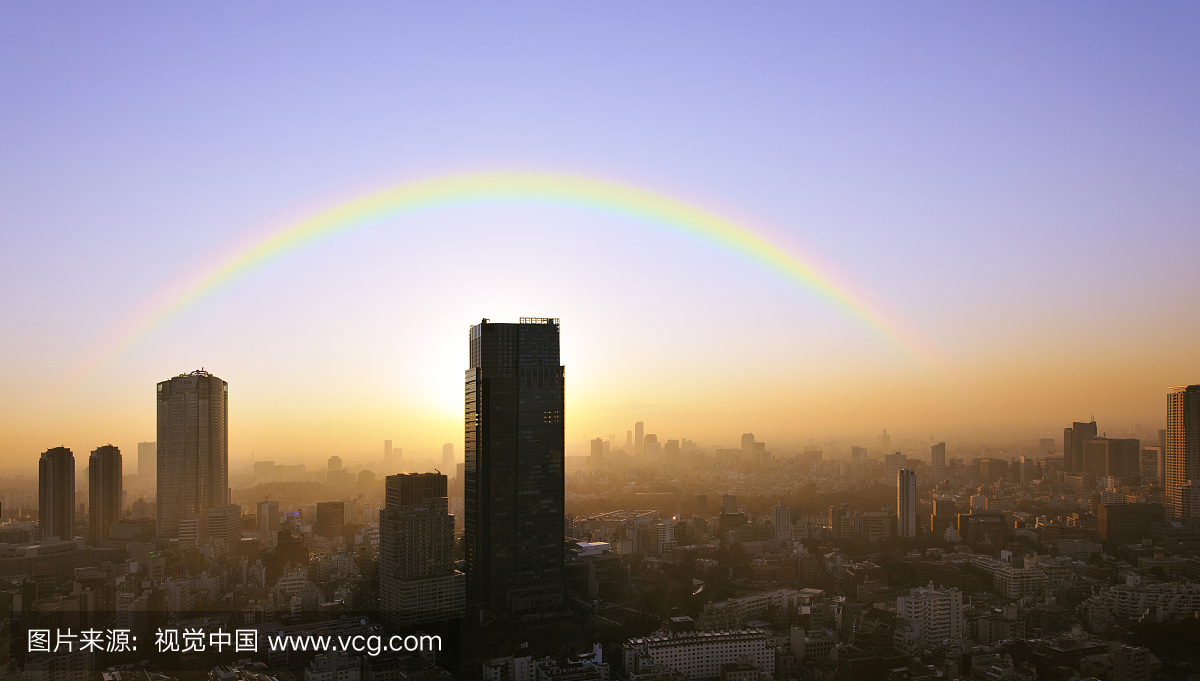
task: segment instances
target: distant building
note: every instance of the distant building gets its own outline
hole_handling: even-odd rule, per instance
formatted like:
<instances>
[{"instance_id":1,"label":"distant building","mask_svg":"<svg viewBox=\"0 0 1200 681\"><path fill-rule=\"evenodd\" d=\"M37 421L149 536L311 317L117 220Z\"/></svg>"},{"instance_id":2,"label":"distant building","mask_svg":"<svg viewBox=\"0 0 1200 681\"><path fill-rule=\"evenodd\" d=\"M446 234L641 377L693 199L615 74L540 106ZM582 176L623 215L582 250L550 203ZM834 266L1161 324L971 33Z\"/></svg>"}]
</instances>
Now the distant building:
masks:
<instances>
[{"instance_id":1,"label":"distant building","mask_svg":"<svg viewBox=\"0 0 1200 681\"><path fill-rule=\"evenodd\" d=\"M1084 444L1098 435L1097 423L1094 420L1090 422L1074 422L1072 426L1064 429L1064 470L1072 473L1084 471Z\"/></svg>"},{"instance_id":2,"label":"distant building","mask_svg":"<svg viewBox=\"0 0 1200 681\"><path fill-rule=\"evenodd\" d=\"M93 450L89 458L88 476L89 480L89 514L88 537L91 545L98 545L109 538L111 526L120 521L122 512L122 458L118 447L106 445Z\"/></svg>"},{"instance_id":3,"label":"distant building","mask_svg":"<svg viewBox=\"0 0 1200 681\"><path fill-rule=\"evenodd\" d=\"M53 539L70 540L75 536L75 461L72 451L65 447L56 447L42 453L39 462L39 522L40 538L44 541Z\"/></svg>"},{"instance_id":4,"label":"distant building","mask_svg":"<svg viewBox=\"0 0 1200 681\"><path fill-rule=\"evenodd\" d=\"M1100 540L1121 545L1136 543L1150 536L1153 526L1164 520L1164 508L1158 503L1100 503L1097 516L1097 528Z\"/></svg>"},{"instance_id":5,"label":"distant building","mask_svg":"<svg viewBox=\"0 0 1200 681\"><path fill-rule=\"evenodd\" d=\"M931 469L932 479L934 483L940 482L946 479L945 471L946 457L946 442L941 442L931 446Z\"/></svg>"},{"instance_id":6,"label":"distant building","mask_svg":"<svg viewBox=\"0 0 1200 681\"><path fill-rule=\"evenodd\" d=\"M737 631L693 632L652 636L629 639L623 646L625 669L628 674L637 674L645 667L662 666L673 670L688 678L719 678L722 665L745 660L767 675L773 672L775 663L775 648L772 636L765 631L750 629Z\"/></svg>"},{"instance_id":7,"label":"distant building","mask_svg":"<svg viewBox=\"0 0 1200 681\"><path fill-rule=\"evenodd\" d=\"M1200 385L1170 387L1167 399L1167 421L1165 449L1165 496L1176 517L1187 517L1180 491L1190 480L1200 480ZM1198 511L1191 509L1186 509L1193 513Z\"/></svg>"},{"instance_id":8,"label":"distant building","mask_svg":"<svg viewBox=\"0 0 1200 681\"><path fill-rule=\"evenodd\" d=\"M896 614L917 639L925 643L940 643L947 639L959 639L968 638L964 616L962 592L957 589L936 589L931 585L926 588L915 588L896 598Z\"/></svg>"},{"instance_id":9,"label":"distant building","mask_svg":"<svg viewBox=\"0 0 1200 681\"><path fill-rule=\"evenodd\" d=\"M634 456L641 458L644 454L644 422L639 421L635 423L633 436Z\"/></svg>"},{"instance_id":10,"label":"distant building","mask_svg":"<svg viewBox=\"0 0 1200 681\"><path fill-rule=\"evenodd\" d=\"M454 470L454 447L453 443L444 443L442 451L442 468L445 475L449 476Z\"/></svg>"},{"instance_id":11,"label":"distant building","mask_svg":"<svg viewBox=\"0 0 1200 681\"><path fill-rule=\"evenodd\" d=\"M334 538L342 536L345 522L345 504L341 501L317 502L316 509L316 515L313 526L313 534L327 538Z\"/></svg>"},{"instance_id":12,"label":"distant building","mask_svg":"<svg viewBox=\"0 0 1200 681\"><path fill-rule=\"evenodd\" d=\"M139 442L137 446L137 475L144 480L154 480L157 476L157 442Z\"/></svg>"},{"instance_id":13,"label":"distant building","mask_svg":"<svg viewBox=\"0 0 1200 681\"><path fill-rule=\"evenodd\" d=\"M917 515L916 472L909 469L900 469L897 474L897 536L903 539L911 539L917 537Z\"/></svg>"}]
</instances>

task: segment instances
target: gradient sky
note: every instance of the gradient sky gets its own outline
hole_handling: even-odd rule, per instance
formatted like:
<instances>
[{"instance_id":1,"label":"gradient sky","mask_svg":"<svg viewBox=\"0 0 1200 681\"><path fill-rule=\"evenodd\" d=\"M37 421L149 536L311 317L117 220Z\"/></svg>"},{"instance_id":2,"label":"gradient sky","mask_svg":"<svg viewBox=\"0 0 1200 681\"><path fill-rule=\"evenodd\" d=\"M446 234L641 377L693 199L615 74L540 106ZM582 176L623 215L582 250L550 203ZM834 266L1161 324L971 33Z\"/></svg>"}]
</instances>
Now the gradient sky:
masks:
<instances>
[{"instance_id":1,"label":"gradient sky","mask_svg":"<svg viewBox=\"0 0 1200 681\"><path fill-rule=\"evenodd\" d=\"M553 3L120 3L0 3L0 468L29 466L45 448L65 443L79 455L110 441L127 452L154 435L154 383L202 366L231 383L231 457L286 458L376 451L385 437L415 452L462 440L462 381L469 324L531 316L559 316L567 381L567 451L644 419L649 433L729 443L746 429L771 442L881 429L924 436L971 425L1065 423L1094 413L1101 426L1162 423L1167 385L1200 382L1200 6L1195 3ZM364 227L235 279L82 375L75 369L118 323L164 287L254 236L370 191L451 172L512 170L591 175L665 194L727 217L817 264L917 337L929 356L917 354L753 262L640 221L561 206L525 204L448 209Z\"/></svg>"}]
</instances>

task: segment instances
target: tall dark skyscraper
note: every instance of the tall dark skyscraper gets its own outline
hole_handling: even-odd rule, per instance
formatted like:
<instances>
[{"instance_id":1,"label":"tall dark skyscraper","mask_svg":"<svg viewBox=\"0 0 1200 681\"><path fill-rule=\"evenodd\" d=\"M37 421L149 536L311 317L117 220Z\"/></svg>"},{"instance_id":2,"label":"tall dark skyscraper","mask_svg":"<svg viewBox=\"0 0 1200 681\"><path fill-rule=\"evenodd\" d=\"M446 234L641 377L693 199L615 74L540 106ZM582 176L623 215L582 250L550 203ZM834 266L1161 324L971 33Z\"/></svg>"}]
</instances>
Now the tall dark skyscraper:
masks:
<instances>
[{"instance_id":1,"label":"tall dark skyscraper","mask_svg":"<svg viewBox=\"0 0 1200 681\"><path fill-rule=\"evenodd\" d=\"M56 447L42 453L39 462L39 525L41 540L53 539L70 540L75 536L75 510L74 506L75 486L75 461L72 451L65 447Z\"/></svg>"},{"instance_id":2,"label":"tall dark skyscraper","mask_svg":"<svg viewBox=\"0 0 1200 681\"><path fill-rule=\"evenodd\" d=\"M931 468L932 480L935 484L945 480L946 444L944 441L931 446Z\"/></svg>"},{"instance_id":3,"label":"tall dark skyscraper","mask_svg":"<svg viewBox=\"0 0 1200 681\"><path fill-rule=\"evenodd\" d=\"M228 479L228 384L202 369L157 383L157 531L160 538L178 537L180 521L200 517L206 520L209 509L226 506L229 500Z\"/></svg>"},{"instance_id":4,"label":"tall dark skyscraper","mask_svg":"<svg viewBox=\"0 0 1200 681\"><path fill-rule=\"evenodd\" d=\"M1200 509L1193 499L1184 500L1183 490L1191 480L1200 480L1200 385L1170 387L1167 397L1167 423L1164 456L1166 502L1176 516L1193 517L1200 515Z\"/></svg>"},{"instance_id":5,"label":"tall dark skyscraper","mask_svg":"<svg viewBox=\"0 0 1200 681\"><path fill-rule=\"evenodd\" d=\"M111 526L120 520L122 508L122 456L118 448L112 445L105 445L93 450L89 458L88 475L89 518L88 533L89 543L96 546L109 538Z\"/></svg>"},{"instance_id":6,"label":"tall dark skyscraper","mask_svg":"<svg viewBox=\"0 0 1200 681\"><path fill-rule=\"evenodd\" d=\"M561 608L564 596L564 367L560 364L558 319L522 318L519 324L483 322L470 328L470 366L465 375L465 526L464 549L468 577L468 600L487 611L517 615L547 613Z\"/></svg>"},{"instance_id":7,"label":"tall dark skyscraper","mask_svg":"<svg viewBox=\"0 0 1200 681\"><path fill-rule=\"evenodd\" d=\"M1083 472L1085 467L1084 452L1086 443L1097 437L1098 431L1095 420L1088 422L1074 422L1071 428L1064 428L1064 470L1068 472Z\"/></svg>"},{"instance_id":8,"label":"tall dark skyscraper","mask_svg":"<svg viewBox=\"0 0 1200 681\"><path fill-rule=\"evenodd\" d=\"M462 616L465 600L464 575L454 569L454 518L448 513L447 478L442 473L392 475L386 478L385 506L380 512L380 604L385 618L395 625L411 625L445 621Z\"/></svg>"}]
</instances>

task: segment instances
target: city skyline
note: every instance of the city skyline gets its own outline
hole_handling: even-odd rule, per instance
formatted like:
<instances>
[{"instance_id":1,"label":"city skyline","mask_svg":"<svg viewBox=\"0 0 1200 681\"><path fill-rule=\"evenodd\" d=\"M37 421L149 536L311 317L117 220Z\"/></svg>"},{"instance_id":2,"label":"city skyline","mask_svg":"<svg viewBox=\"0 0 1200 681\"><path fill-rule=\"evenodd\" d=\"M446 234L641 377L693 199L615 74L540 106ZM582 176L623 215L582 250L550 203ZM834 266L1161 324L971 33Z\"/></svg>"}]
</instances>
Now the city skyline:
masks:
<instances>
[{"instance_id":1,"label":"city skyline","mask_svg":"<svg viewBox=\"0 0 1200 681\"><path fill-rule=\"evenodd\" d=\"M1200 11L1184 3L1081 13L1070 7L899 8L877 3L866 13L838 7L704 8L681 17L673 7L639 8L638 22L610 10L472 9L454 17L433 8L370 6L355 16L316 6L294 11L284 23L266 8L106 10L8 6L0 10L0 56L23 67L0 75L14 105L0 112L2 239L12 262L0 274L5 319L0 454L5 470L32 470L40 451L62 442L82 452L108 441L131 453L154 432L145 386L184 367L207 366L240 386L229 428L234 462L375 451L385 438L422 453L457 439L461 326L473 319L553 312L565 320L563 363L577 367L566 393L568 451L585 454L588 440L644 420L654 433L720 442L747 430L772 443L878 431L940 439L975 427L1056 428L1092 414L1112 428L1162 428L1163 389L1200 376L1200 292L1175 280L1200 253L1196 118L1200 117L1200 69L1190 51ZM381 193L480 174L501 183L461 186L436 206L329 225L309 241L291 229ZM494 256L535 253L546 272L497 269ZM253 251L264 238L289 234L274 250ZM583 178L587 192L570 194L570 178ZM522 194L513 180L542 177ZM482 292L470 283L481 274L493 283ZM93 276L97 261L116 276Z\"/></svg>"}]
</instances>

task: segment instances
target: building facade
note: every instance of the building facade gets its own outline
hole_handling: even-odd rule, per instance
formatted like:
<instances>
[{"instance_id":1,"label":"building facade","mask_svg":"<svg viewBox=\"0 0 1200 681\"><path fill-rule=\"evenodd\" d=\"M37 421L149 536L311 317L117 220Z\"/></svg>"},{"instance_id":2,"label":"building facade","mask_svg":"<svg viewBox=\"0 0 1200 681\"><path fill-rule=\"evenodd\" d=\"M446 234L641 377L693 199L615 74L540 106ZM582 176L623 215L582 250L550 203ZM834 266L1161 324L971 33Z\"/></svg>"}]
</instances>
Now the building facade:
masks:
<instances>
[{"instance_id":1,"label":"building facade","mask_svg":"<svg viewBox=\"0 0 1200 681\"><path fill-rule=\"evenodd\" d=\"M468 597L487 611L527 615L554 612L563 606L565 577L564 506L564 372L559 353L559 328L558 319L522 318L518 324L483 322L470 328L470 366L465 375L465 518L464 555L467 567Z\"/></svg>"},{"instance_id":2,"label":"building facade","mask_svg":"<svg viewBox=\"0 0 1200 681\"><path fill-rule=\"evenodd\" d=\"M462 616L465 604L465 576L453 568L454 518L448 513L447 476L436 473L391 475L386 478L385 507L380 510L380 603L385 619L397 627L445 621Z\"/></svg>"},{"instance_id":3,"label":"building facade","mask_svg":"<svg viewBox=\"0 0 1200 681\"><path fill-rule=\"evenodd\" d=\"M917 512L916 471L909 469L900 469L897 474L897 535L903 539L911 539L916 537L917 531Z\"/></svg>"},{"instance_id":4,"label":"building facade","mask_svg":"<svg viewBox=\"0 0 1200 681\"><path fill-rule=\"evenodd\" d=\"M42 541L51 539L70 540L75 536L75 463L73 452L65 447L56 447L42 453L39 462L39 530Z\"/></svg>"},{"instance_id":5,"label":"building facade","mask_svg":"<svg viewBox=\"0 0 1200 681\"><path fill-rule=\"evenodd\" d=\"M195 518L206 519L208 509L228 506L228 384L202 369L157 383L157 530L159 538L178 538L182 521Z\"/></svg>"},{"instance_id":6,"label":"building facade","mask_svg":"<svg viewBox=\"0 0 1200 681\"><path fill-rule=\"evenodd\" d=\"M1166 499L1176 517L1185 517L1185 512L1198 513L1194 504L1192 509L1185 509L1181 493L1183 487L1191 480L1200 480L1200 385L1170 387L1167 397L1167 419L1166 440L1164 450Z\"/></svg>"},{"instance_id":7,"label":"building facade","mask_svg":"<svg viewBox=\"0 0 1200 681\"><path fill-rule=\"evenodd\" d=\"M97 545L109 538L111 527L121 519L122 507L122 457L118 447L106 445L93 450L89 458L88 477L89 518L88 531L89 544Z\"/></svg>"}]
</instances>

